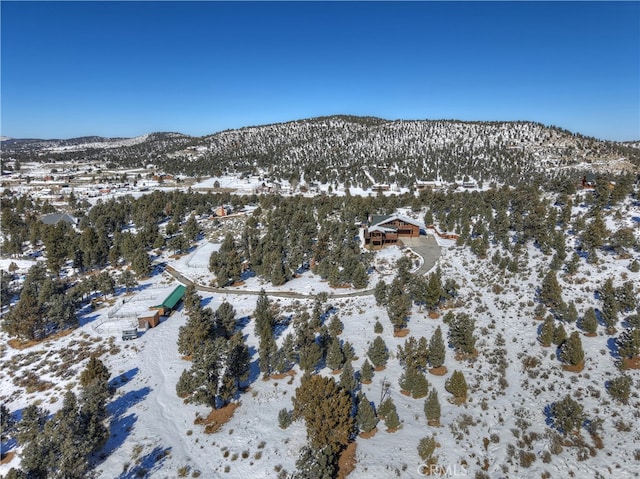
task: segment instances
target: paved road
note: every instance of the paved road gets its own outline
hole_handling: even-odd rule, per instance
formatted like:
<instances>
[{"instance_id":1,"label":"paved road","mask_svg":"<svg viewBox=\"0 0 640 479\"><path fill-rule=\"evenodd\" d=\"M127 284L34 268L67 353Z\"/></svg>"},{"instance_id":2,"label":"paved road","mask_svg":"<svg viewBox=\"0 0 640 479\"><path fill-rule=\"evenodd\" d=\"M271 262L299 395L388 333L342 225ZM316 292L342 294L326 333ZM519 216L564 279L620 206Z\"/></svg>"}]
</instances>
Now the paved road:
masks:
<instances>
[{"instance_id":1,"label":"paved road","mask_svg":"<svg viewBox=\"0 0 640 479\"><path fill-rule=\"evenodd\" d=\"M422 257L424 261L422 265L416 272L419 274L426 274L435 264L440 255L440 247L433 236L429 235L416 238L406 238L402 240L404 244L409 247ZM167 266L165 271L184 284L187 285L193 284L197 290L221 294L244 295L259 295L262 291L248 290L242 290L213 287L196 283L182 274L171 266ZM268 296L298 299L314 299L318 294L309 294L285 291L265 291ZM373 294L374 289L368 289L359 291L344 293L328 293L328 298L345 298L365 296Z\"/></svg>"}]
</instances>

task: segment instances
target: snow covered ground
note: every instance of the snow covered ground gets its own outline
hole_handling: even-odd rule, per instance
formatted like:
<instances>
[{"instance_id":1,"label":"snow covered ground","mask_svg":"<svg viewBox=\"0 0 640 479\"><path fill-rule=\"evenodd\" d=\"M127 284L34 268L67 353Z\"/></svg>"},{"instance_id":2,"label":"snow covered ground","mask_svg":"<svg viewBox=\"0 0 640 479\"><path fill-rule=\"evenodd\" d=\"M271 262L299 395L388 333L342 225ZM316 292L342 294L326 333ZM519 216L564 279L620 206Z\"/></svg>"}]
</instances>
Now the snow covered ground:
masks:
<instances>
[{"instance_id":1,"label":"snow covered ground","mask_svg":"<svg viewBox=\"0 0 640 479\"><path fill-rule=\"evenodd\" d=\"M447 376L427 376L431 386L438 391L442 409L441 428L428 427L423 410L424 401L401 395L397 380L403 372L395 353L407 338L395 338L385 308L376 305L373 295L330 299L345 327L341 338L354 346L357 358L352 365L357 372L365 359L377 320L385 327L382 335L392 356L385 370L376 373L372 383L361 388L378 405L383 383L387 381L403 425L396 433L388 433L382 421L374 438L357 438L356 468L349 478L363 479L397 477L422 478L417 446L420 439L434 434L440 446L435 451L439 463L452 477L475 477L478 470L493 478L571 477L582 478L638 478L640 440L637 392L628 405L617 404L607 393L604 382L619 375L612 339L600 325L597 337L582 337L586 360L582 373L564 372L554 349L541 347L536 338L540 322L533 319L534 297L550 259L531 245L525 252L526 267L519 274L500 271L487 259L477 259L468 249L456 247L452 241L439 241L443 248L439 264L444 277L456 280L463 305L452 311L469 313L476 321L478 358L474 361L457 360L450 348L446 354ZM114 306L83 312L82 326L68 335L21 351L6 346L1 353L0 398L15 413L36 400L53 412L62 404L59 400L66 388L77 389L77 376L87 362L81 351L102 348L101 358L110 370L116 393L109 406L111 435L104 452L107 457L96 465L100 478L177 477L180 471L201 472L201 477L278 478L278 471L294 472L299 452L306 440L304 424L298 421L285 430L278 428L278 411L292 407L291 399L302 375L297 369L292 379L262 381L257 369L257 341L252 320L245 320L255 310L255 295L204 293L203 303L214 310L225 300L234 306L253 355L249 390L239 396L240 406L230 421L216 434L208 435L193 420L210 412L204 407L184 404L175 392L176 381L189 363L181 358L176 345L179 329L187 320L181 309L134 341L122 341L118 331L97 332L95 326L105 319ZM545 407L569 393L580 398L588 418L603 419L603 449L599 449L584 428L581 433L587 448L563 446L560 453L548 453L554 448ZM610 275L640 285L640 275L627 269L636 254L624 259L602 254L600 265L582 263L575 278L561 278L564 301L574 300L581 316L589 306L600 306L594 290ZM308 272L276 289L254 277L233 290L295 291L312 295L322 291L349 292L354 290L333 290L312 273ZM195 250L172 263L175 269L205 285L212 279L208 269L208 256L219 246L202 241ZM445 334L449 330L440 318L432 319L414 305L408 326L411 336L429 338L439 325ZM128 303L133 309L138 295L143 305L151 293L160 297L178 284L165 272L144 282ZM452 404L443 384L455 369L463 372L469 385L469 401L461 406ZM35 370L52 386L45 391L29 393L15 381L27 369ZM284 312L295 306L311 309L314 301L310 299L272 298ZM392 264L402 254L398 248L389 248L377 253L376 264ZM617 219L607 216L607 225L635 225L633 205L627 205L630 215ZM69 363L66 376L52 366L69 359L62 352L71 350L76 360ZM498 374L492 360L506 354L506 374ZM522 363L528 355L540 362L533 372ZM373 287L381 277L390 282L392 275L372 274L369 286ZM520 451L534 454L530 466L521 460ZM0 474L5 474L19 460L0 465ZM628 371L639 390L640 370ZM632 428L627 433L620 425L620 421ZM576 325L565 324L569 335ZM320 374L332 374L326 367ZM2 344L8 339L1 332Z\"/></svg>"}]
</instances>

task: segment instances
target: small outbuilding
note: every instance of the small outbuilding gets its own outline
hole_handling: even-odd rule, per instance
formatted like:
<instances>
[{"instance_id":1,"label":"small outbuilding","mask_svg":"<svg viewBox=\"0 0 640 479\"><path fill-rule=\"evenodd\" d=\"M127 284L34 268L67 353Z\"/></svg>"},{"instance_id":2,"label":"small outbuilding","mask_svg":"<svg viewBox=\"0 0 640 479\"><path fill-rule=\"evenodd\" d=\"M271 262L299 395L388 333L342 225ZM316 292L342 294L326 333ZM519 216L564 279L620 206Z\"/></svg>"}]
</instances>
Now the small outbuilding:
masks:
<instances>
[{"instance_id":1,"label":"small outbuilding","mask_svg":"<svg viewBox=\"0 0 640 479\"><path fill-rule=\"evenodd\" d=\"M155 327L160 323L160 310L156 309L155 310L151 310L146 313L142 314L138 317L138 329L147 329Z\"/></svg>"},{"instance_id":2,"label":"small outbuilding","mask_svg":"<svg viewBox=\"0 0 640 479\"><path fill-rule=\"evenodd\" d=\"M178 285L172 292L163 302L163 303L152 308L158 310L160 315L164 316L170 314L182 300L184 296L186 289L185 285Z\"/></svg>"}]
</instances>

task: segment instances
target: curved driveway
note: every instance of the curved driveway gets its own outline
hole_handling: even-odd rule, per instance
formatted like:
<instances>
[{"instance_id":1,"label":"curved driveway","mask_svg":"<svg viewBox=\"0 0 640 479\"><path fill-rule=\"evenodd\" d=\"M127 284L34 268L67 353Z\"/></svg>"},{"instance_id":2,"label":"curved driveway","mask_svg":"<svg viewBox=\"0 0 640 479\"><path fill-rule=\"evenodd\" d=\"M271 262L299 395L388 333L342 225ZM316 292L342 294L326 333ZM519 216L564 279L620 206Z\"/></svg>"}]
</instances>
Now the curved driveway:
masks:
<instances>
[{"instance_id":1,"label":"curved driveway","mask_svg":"<svg viewBox=\"0 0 640 479\"><path fill-rule=\"evenodd\" d=\"M416 272L418 274L425 274L434 267L436 262L440 255L440 247L432 235L415 238L404 238L402 243L413 250L423 258L423 263ZM262 291L248 290L238 290L213 287L196 283L188 278L171 266L167 266L165 271L179 281L187 285L193 284L197 290L221 294L244 295L259 295ZM301 299L312 299L316 297L318 293L312 294L307 294L288 291L265 291L268 296ZM374 288L346 293L328 293L328 298L344 298L364 296L373 294Z\"/></svg>"}]
</instances>

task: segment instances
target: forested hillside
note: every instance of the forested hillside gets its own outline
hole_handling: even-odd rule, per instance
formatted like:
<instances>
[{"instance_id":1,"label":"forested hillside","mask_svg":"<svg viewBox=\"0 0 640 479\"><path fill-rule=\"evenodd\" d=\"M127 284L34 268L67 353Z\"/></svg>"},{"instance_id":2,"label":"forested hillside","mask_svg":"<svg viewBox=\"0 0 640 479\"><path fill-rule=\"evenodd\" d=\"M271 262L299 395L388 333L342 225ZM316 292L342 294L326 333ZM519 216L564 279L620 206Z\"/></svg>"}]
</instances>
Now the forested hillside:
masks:
<instances>
[{"instance_id":1,"label":"forested hillside","mask_svg":"<svg viewBox=\"0 0 640 479\"><path fill-rule=\"evenodd\" d=\"M374 183L393 183L407 187L420 180L503 182L512 184L541 178L574 175L595 171L627 171L640 164L640 152L630 145L597 140L554 127L530 122L465 122L449 120L391 121L369 117L333 116L225 131L199 138L173 133L158 133L127 140L94 138L59 141L4 141L2 160L78 161L97 160L118 167L140 167L152 163L170 173L194 176L202 175L256 173L264 174L273 179L328 183L367 188Z\"/></svg>"}]
</instances>

